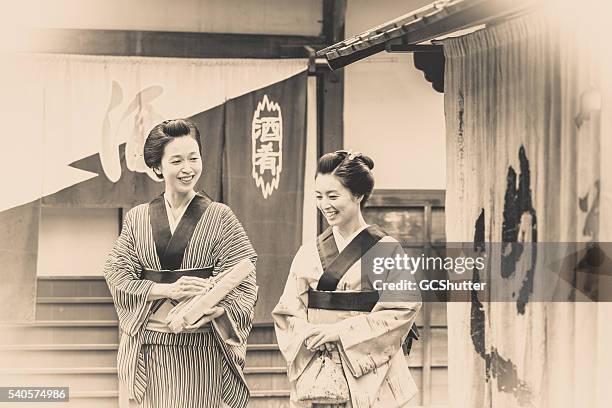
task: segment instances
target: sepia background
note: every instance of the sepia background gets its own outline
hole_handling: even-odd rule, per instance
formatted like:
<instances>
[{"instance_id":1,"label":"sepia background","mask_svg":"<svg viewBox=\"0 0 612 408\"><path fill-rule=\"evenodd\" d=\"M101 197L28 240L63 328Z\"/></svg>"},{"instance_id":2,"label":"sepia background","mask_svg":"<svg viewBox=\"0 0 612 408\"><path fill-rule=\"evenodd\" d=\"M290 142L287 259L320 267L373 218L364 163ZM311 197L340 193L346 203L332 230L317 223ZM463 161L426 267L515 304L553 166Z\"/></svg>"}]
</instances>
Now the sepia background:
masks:
<instances>
[{"instance_id":1,"label":"sepia background","mask_svg":"<svg viewBox=\"0 0 612 408\"><path fill-rule=\"evenodd\" d=\"M313 189L316 160L321 154L343 148L365 153L374 159L375 191L365 212L367 222L379 224L410 252L434 251L448 240L458 242L585 242L610 241L612 198L610 83L610 53L604 42L607 10L599 2L471 0L437 2L409 0L183 0L79 1L60 0L12 3L0 33L4 63L1 70L3 134L0 261L2 266L2 320L0 385L70 385L71 407L129 407L131 403L117 381L116 358L118 331L115 311L101 270L120 228L126 210L161 193L161 186L123 162L105 161L104 114L113 95L112 80L120 78L123 108L108 117L115 134L112 153L139 128L141 138L155 122L175 116L198 117L209 140L202 188L235 209L259 253L258 282L260 289L255 325L248 346L245 375L252 392L251 407L288 407L286 366L277 348L270 313L284 286L290 261L301 242L312 239L325 226L316 211ZM607 304L593 302L553 305L532 303L521 313L514 304L502 305L477 299L465 304L426 303L417 321L422 336L406 359L420 391L412 406L485 407L558 407L607 406L606 386L612 377ZM252 110L239 111L247 98L255 104L263 94L283 96L285 148L291 149L273 205L250 184L250 147L237 137L243 127L250 132ZM324 55L314 53L335 44L356 59L331 72ZM164 97L148 101L140 91L157 78L164 83ZM586 271L588 284L607 291L609 281ZM126 117L131 97L138 107ZM409 24L418 19L419 30L410 31ZM127 131L117 124L124 120L131 125ZM295 96L286 82L295 80ZM398 35L392 28L398 25L406 29ZM586 290L574 282L573 291Z\"/></svg>"}]
</instances>

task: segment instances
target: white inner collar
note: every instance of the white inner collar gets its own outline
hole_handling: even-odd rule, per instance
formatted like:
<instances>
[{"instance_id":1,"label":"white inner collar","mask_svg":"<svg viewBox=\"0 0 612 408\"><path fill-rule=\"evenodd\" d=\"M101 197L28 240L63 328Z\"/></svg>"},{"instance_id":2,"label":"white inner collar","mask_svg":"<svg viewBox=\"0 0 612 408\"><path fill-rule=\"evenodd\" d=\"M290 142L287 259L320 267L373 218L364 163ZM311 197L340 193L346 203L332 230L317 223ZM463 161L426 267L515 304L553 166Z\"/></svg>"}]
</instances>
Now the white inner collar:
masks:
<instances>
[{"instance_id":1,"label":"white inner collar","mask_svg":"<svg viewBox=\"0 0 612 408\"><path fill-rule=\"evenodd\" d=\"M342 237L337 227L332 227L332 232L339 252L341 252L359 233L371 225L366 224L360 228L348 237L346 239Z\"/></svg>"},{"instance_id":2,"label":"white inner collar","mask_svg":"<svg viewBox=\"0 0 612 408\"><path fill-rule=\"evenodd\" d=\"M197 194L193 195L189 201L185 205L179 214L174 219L172 209L168 200L164 192L164 202L166 207L166 211L171 234L174 234L175 230L183 216L186 210L189 206L191 202Z\"/></svg>"}]
</instances>

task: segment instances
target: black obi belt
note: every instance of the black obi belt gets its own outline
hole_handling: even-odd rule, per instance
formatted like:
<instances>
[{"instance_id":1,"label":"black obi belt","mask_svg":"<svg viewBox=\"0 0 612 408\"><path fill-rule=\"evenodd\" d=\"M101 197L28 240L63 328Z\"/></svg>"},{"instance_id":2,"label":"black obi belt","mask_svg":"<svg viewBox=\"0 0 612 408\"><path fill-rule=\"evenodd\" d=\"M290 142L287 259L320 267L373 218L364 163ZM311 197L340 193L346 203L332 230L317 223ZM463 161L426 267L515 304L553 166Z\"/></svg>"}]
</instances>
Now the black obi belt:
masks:
<instances>
[{"instance_id":1,"label":"black obi belt","mask_svg":"<svg viewBox=\"0 0 612 408\"><path fill-rule=\"evenodd\" d=\"M308 292L308 307L312 308L330 310L357 311L364 312L370 312L379 300L379 293L375 290L370 291L350 292L323 291L311 289Z\"/></svg>"},{"instance_id":2,"label":"black obi belt","mask_svg":"<svg viewBox=\"0 0 612 408\"><path fill-rule=\"evenodd\" d=\"M140 278L152 281L158 283L173 283L184 276L191 276L206 279L213 276L213 266L208 268L183 269L179 270L157 270L143 269Z\"/></svg>"}]
</instances>

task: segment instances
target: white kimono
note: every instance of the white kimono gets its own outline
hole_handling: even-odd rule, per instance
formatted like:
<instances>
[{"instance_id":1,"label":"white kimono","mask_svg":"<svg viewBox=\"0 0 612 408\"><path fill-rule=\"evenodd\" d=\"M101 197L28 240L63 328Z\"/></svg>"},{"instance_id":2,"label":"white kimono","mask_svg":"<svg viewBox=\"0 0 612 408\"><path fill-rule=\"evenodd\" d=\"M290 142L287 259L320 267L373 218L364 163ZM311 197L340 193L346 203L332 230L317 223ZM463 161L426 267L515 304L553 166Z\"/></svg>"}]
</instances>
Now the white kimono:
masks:
<instances>
[{"instance_id":1,"label":"white kimono","mask_svg":"<svg viewBox=\"0 0 612 408\"><path fill-rule=\"evenodd\" d=\"M289 379L291 386L291 407L307 406L297 401L295 384L315 353L307 350L304 343L307 335L315 324L334 323L340 326L340 339L338 343L343 369L350 389L350 400L346 408L385 407L404 407L418 392L409 370L402 348L402 344L414 322L421 305L419 293L409 294L410 300L398 302L377 302L371 312L329 310L308 308L308 291L315 288L324 272L317 247L317 241L301 246L293 261L283 294L272 313L280 349L287 362ZM338 283L336 291L361 291L361 262L357 261L351 266ZM393 237L385 236L370 250L389 252L385 255L394 258L398 254L404 255L401 246ZM334 237L338 251L342 252L348 242L343 242L342 238L335 230ZM397 271L391 270L380 276L385 280L390 280ZM357 231L348 241L361 231Z\"/></svg>"}]
</instances>

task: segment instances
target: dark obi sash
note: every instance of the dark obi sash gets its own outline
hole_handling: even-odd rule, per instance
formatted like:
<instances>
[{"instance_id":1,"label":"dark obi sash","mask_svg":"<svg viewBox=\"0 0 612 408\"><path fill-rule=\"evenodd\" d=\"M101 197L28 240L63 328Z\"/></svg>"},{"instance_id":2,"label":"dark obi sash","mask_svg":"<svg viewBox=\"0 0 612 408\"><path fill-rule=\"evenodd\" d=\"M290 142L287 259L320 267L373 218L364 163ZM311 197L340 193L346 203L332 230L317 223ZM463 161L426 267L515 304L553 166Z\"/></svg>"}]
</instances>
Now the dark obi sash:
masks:
<instances>
[{"instance_id":1,"label":"dark obi sash","mask_svg":"<svg viewBox=\"0 0 612 408\"><path fill-rule=\"evenodd\" d=\"M378 291L370 290L358 292L335 292L339 282L350 267L381 239L387 234L374 224L360 232L347 246L340 254L330 227L317 238L317 248L324 273L320 278L316 290L310 289L308 295L308 305L312 308L331 310L346 310L370 312L379 299Z\"/></svg>"},{"instance_id":2,"label":"dark obi sash","mask_svg":"<svg viewBox=\"0 0 612 408\"><path fill-rule=\"evenodd\" d=\"M379 300L379 293L375 290L366 290L358 292L345 292L335 291L339 282L349 269L356 262L381 239L387 235L380 227L373 225L361 231L346 247L340 254L338 250L331 227L327 229L317 237L317 248L324 272L319 281L316 290L308 289L308 307L317 309L370 312ZM418 339L419 334L416 325L413 325L403 346L405 354L409 354L413 339Z\"/></svg>"},{"instance_id":3,"label":"dark obi sash","mask_svg":"<svg viewBox=\"0 0 612 408\"><path fill-rule=\"evenodd\" d=\"M214 267L210 267L208 268L187 269L179 270L161 270L161 271L146 269L142 270L140 278L143 279L150 280L157 283L174 283L182 277L185 276L192 276L205 279L210 278L213 274Z\"/></svg>"},{"instance_id":4,"label":"dark obi sash","mask_svg":"<svg viewBox=\"0 0 612 408\"><path fill-rule=\"evenodd\" d=\"M184 214L176 228L173 235L170 230L163 194L155 198L149 205L149 219L151 226L156 250L162 270L143 269L140 278L149 280L159 283L173 283L184 276L193 276L201 278L210 278L213 273L213 267L186 269L179 269L182 263L185 251L192 237L196 227L212 200L203 193L197 193L186 209Z\"/></svg>"},{"instance_id":5,"label":"dark obi sash","mask_svg":"<svg viewBox=\"0 0 612 408\"><path fill-rule=\"evenodd\" d=\"M308 300L309 308L313 308L331 310L354 311L370 312L379 300L379 295L377 291L345 292L333 292L313 290L309 290L308 295Z\"/></svg>"}]
</instances>

